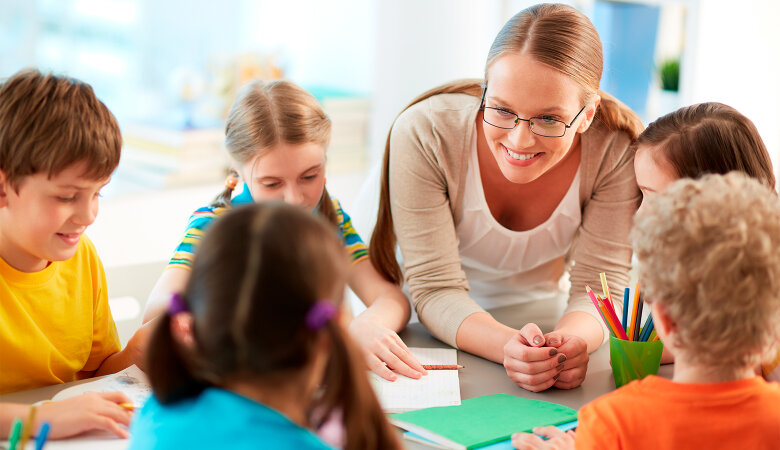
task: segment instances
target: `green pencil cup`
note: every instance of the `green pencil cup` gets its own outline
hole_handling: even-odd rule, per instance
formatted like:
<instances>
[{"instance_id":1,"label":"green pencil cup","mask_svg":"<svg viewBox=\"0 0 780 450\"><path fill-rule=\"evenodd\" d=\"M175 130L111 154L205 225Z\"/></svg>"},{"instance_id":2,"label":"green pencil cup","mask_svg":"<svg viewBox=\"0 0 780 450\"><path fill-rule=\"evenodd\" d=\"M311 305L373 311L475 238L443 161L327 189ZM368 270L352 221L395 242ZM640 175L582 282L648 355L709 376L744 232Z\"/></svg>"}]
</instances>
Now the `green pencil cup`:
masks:
<instances>
[{"instance_id":1,"label":"green pencil cup","mask_svg":"<svg viewBox=\"0 0 780 450\"><path fill-rule=\"evenodd\" d=\"M648 375L654 375L658 373L663 347L663 343L660 341L640 342L623 340L610 335L610 359L615 383L618 388L633 380L641 379Z\"/></svg>"}]
</instances>

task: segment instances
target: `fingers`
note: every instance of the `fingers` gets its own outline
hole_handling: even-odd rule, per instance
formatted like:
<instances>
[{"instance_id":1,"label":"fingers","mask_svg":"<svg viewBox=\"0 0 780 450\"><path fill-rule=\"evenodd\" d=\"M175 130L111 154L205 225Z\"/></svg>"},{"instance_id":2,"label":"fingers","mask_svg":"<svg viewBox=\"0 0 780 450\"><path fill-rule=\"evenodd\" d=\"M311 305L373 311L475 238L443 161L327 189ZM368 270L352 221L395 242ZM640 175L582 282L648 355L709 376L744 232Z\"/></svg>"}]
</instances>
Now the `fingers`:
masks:
<instances>
[{"instance_id":1,"label":"fingers","mask_svg":"<svg viewBox=\"0 0 780 450\"><path fill-rule=\"evenodd\" d=\"M540 392L551 387L556 383L558 376L558 367L538 374L531 375L524 373L507 370L507 373L510 379L518 386L532 392Z\"/></svg>"},{"instance_id":2,"label":"fingers","mask_svg":"<svg viewBox=\"0 0 780 450\"><path fill-rule=\"evenodd\" d=\"M388 368L385 363L373 354L368 352L367 351L366 356L367 364L370 370L378 375L384 379L392 382L397 380L397 375Z\"/></svg>"},{"instance_id":3,"label":"fingers","mask_svg":"<svg viewBox=\"0 0 780 450\"><path fill-rule=\"evenodd\" d=\"M543 334L537 325L533 323L529 323L523 326L519 332L520 336L522 336L526 343L531 346L539 347L545 344L545 339Z\"/></svg>"},{"instance_id":4,"label":"fingers","mask_svg":"<svg viewBox=\"0 0 780 450\"><path fill-rule=\"evenodd\" d=\"M564 341L563 336L556 332L551 332L544 335L546 345L552 347L558 347L562 345Z\"/></svg>"},{"instance_id":5,"label":"fingers","mask_svg":"<svg viewBox=\"0 0 780 450\"><path fill-rule=\"evenodd\" d=\"M527 449L539 449L544 445L544 441L539 437L529 433L516 433L512 435L511 440L512 446L516 449L524 450Z\"/></svg>"},{"instance_id":6,"label":"fingers","mask_svg":"<svg viewBox=\"0 0 780 450\"><path fill-rule=\"evenodd\" d=\"M419 362L414 356L408 348L399 337L395 335L397 341L396 343L398 347L397 351L395 353L404 363L412 369L424 375L427 375L427 370Z\"/></svg>"},{"instance_id":7,"label":"fingers","mask_svg":"<svg viewBox=\"0 0 780 450\"><path fill-rule=\"evenodd\" d=\"M544 427L537 427L532 430L534 434L540 436L545 437L549 439L558 438L562 438L565 434L565 432L561 430L554 426L546 426Z\"/></svg>"},{"instance_id":8,"label":"fingers","mask_svg":"<svg viewBox=\"0 0 780 450\"><path fill-rule=\"evenodd\" d=\"M516 335L505 344L504 349L505 358L507 357L521 361L527 362L546 361L560 352L559 349L548 347L532 347L525 343L523 338L520 334Z\"/></svg>"},{"instance_id":9,"label":"fingers","mask_svg":"<svg viewBox=\"0 0 780 450\"><path fill-rule=\"evenodd\" d=\"M110 418L103 416L94 416L94 418L91 429L95 429L102 430L112 433L123 439L128 439L129 435L128 431L123 428L116 422Z\"/></svg>"},{"instance_id":10,"label":"fingers","mask_svg":"<svg viewBox=\"0 0 780 450\"><path fill-rule=\"evenodd\" d=\"M128 403L132 402L130 398L123 393L118 391L114 391L110 392L103 392L93 393L104 399L118 404L127 402Z\"/></svg>"}]
</instances>

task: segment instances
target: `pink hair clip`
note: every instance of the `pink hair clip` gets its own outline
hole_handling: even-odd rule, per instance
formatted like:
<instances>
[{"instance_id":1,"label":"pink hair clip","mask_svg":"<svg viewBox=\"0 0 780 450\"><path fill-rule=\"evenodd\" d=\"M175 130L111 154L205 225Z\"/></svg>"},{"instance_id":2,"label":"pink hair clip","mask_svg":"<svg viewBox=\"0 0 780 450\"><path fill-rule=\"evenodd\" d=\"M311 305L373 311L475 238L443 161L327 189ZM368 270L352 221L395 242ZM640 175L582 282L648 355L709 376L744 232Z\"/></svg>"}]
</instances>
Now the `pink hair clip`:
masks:
<instances>
[{"instance_id":1,"label":"pink hair clip","mask_svg":"<svg viewBox=\"0 0 780 450\"><path fill-rule=\"evenodd\" d=\"M317 331L325 326L337 313L337 307L331 302L325 299L321 299L311 306L305 317L306 326L313 331Z\"/></svg>"}]
</instances>

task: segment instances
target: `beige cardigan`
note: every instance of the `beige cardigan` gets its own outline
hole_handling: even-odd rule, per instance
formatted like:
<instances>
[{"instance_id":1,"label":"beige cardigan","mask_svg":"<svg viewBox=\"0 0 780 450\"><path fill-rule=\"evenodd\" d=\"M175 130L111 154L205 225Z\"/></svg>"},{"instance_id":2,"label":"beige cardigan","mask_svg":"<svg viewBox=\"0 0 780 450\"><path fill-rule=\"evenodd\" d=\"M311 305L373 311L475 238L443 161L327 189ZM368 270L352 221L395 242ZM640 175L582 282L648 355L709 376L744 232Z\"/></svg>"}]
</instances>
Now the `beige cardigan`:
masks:
<instances>
[{"instance_id":1,"label":"beige cardigan","mask_svg":"<svg viewBox=\"0 0 780 450\"><path fill-rule=\"evenodd\" d=\"M484 311L468 294L469 287L460 260L456 227L462 206L470 148L476 132L476 120L480 98L466 94L439 94L414 105L401 114L393 126L390 141L390 197L394 228L403 257L405 278L419 319L433 335L455 347L460 324L471 314ZM623 289L628 283L632 252L628 237L634 214L640 202L640 193L636 184L633 166L633 151L629 151L630 137L624 132L612 132L596 119L582 136L580 198L582 221L567 257L573 264L570 271L571 291L565 312L584 311L602 321L583 288L586 282L597 292L602 291L598 272L606 272L614 302L622 306Z\"/></svg>"}]
</instances>

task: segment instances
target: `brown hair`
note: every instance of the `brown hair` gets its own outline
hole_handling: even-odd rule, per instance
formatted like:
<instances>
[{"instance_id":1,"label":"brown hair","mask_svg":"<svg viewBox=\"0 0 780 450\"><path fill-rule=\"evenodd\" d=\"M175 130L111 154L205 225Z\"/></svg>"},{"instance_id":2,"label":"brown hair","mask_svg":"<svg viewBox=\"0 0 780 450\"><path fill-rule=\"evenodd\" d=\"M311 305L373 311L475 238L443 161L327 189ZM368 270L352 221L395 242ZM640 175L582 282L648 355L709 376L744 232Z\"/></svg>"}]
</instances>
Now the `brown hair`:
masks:
<instances>
[{"instance_id":1,"label":"brown hair","mask_svg":"<svg viewBox=\"0 0 780 450\"><path fill-rule=\"evenodd\" d=\"M635 217L632 239L639 262L639 274L648 300L662 305L676 325L674 345L692 361L712 367L737 368L759 363L763 353L770 353L780 337L780 251L780 199L767 185L738 171L724 175L706 175L697 180L685 178L672 183L669 188L650 199Z\"/></svg>"},{"instance_id":2,"label":"brown hair","mask_svg":"<svg viewBox=\"0 0 780 450\"><path fill-rule=\"evenodd\" d=\"M119 163L122 141L119 127L115 118L105 105L96 97L90 85L75 79L44 73L31 69L21 71L4 81L0 89L0 168L13 187L17 190L22 178L38 173L46 173L50 178L72 165L83 161L87 163L86 177L97 180L108 178Z\"/></svg>"},{"instance_id":3,"label":"brown hair","mask_svg":"<svg viewBox=\"0 0 780 450\"><path fill-rule=\"evenodd\" d=\"M277 379L302 373L313 359L317 341L325 335L330 341L330 356L324 376L322 394L310 403L310 425L317 427L335 410L341 410L346 428L348 449L394 448L398 446L395 434L384 416L367 378L365 364L335 317L319 330L306 326L307 313L318 300L341 301L348 274L349 266L343 244L330 225L323 220L292 206L279 202L249 205L230 211L214 224L206 234L194 262L193 273L185 289L183 300L192 315L194 344L190 347L179 344L171 333L171 315L166 312L153 332L148 351L148 375L156 397L163 403L174 403L182 399L199 395L205 387L222 385L233 377L245 375L255 380Z\"/></svg>"},{"instance_id":4,"label":"brown hair","mask_svg":"<svg viewBox=\"0 0 780 450\"><path fill-rule=\"evenodd\" d=\"M775 185L775 177L769 153L754 124L746 117L730 106L714 102L707 102L684 107L663 116L651 123L640 135L634 146L647 145L658 149L675 170L678 177L696 178L709 173L723 174L733 171L743 172L774 189Z\"/></svg>"},{"instance_id":5,"label":"brown hair","mask_svg":"<svg viewBox=\"0 0 780 450\"><path fill-rule=\"evenodd\" d=\"M559 4L539 4L520 11L505 24L496 37L489 51L485 71L485 81L492 64L503 54L528 52L534 59L559 71L576 81L582 88L581 102L585 102L600 94L601 100L595 114L595 119L603 123L610 129L626 132L633 141L643 128L640 118L627 107L609 94L599 90L603 64L601 41L595 28L587 17L573 7ZM379 209L376 224L369 247L371 261L376 269L386 277L397 283L402 282L402 274L395 257L396 239L394 233L389 201L389 147L390 139L388 135L384 152ZM462 80L432 89L412 101L402 112L417 103L435 95L445 93L464 93L477 97L482 95L483 84L481 80Z\"/></svg>"},{"instance_id":6,"label":"brown hair","mask_svg":"<svg viewBox=\"0 0 780 450\"><path fill-rule=\"evenodd\" d=\"M280 143L295 144L315 143L326 149L329 143L331 128L331 122L315 98L305 90L290 81L282 80L267 82L256 80L244 86L238 93L228 114L225 131L226 135L225 146L232 159L240 164L245 163L254 157L261 156ZM337 224L336 213L326 188L323 192L316 210L332 223ZM227 187L212 203L213 207L230 205L233 188ZM239 175L233 171L231 175Z\"/></svg>"}]
</instances>

